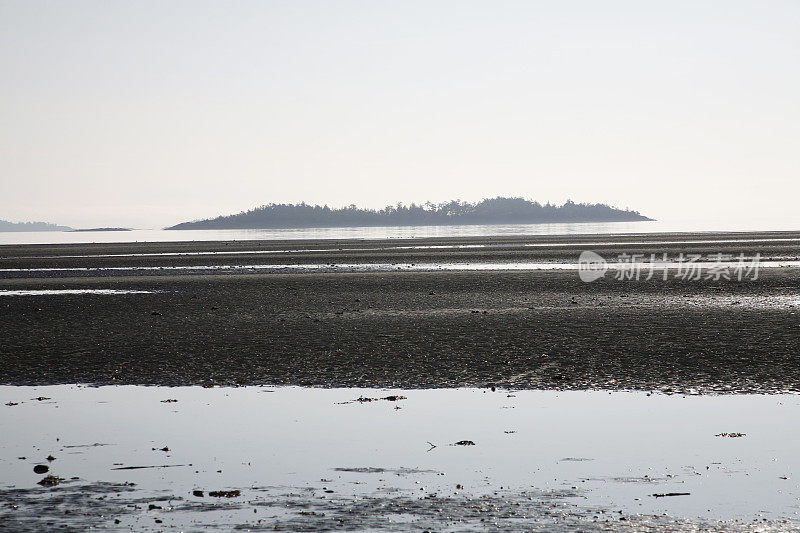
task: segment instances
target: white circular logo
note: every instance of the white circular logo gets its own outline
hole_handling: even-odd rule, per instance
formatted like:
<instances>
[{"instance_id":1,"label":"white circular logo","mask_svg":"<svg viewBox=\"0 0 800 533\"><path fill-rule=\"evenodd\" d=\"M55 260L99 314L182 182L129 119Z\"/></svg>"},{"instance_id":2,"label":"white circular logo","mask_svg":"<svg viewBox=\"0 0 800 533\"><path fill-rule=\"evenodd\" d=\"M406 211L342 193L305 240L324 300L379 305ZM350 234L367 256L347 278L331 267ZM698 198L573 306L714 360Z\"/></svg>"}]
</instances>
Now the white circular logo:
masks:
<instances>
[{"instance_id":1,"label":"white circular logo","mask_svg":"<svg viewBox=\"0 0 800 533\"><path fill-rule=\"evenodd\" d=\"M584 251L579 255L578 267L578 271L580 279L585 282L591 282L604 276L608 268L607 262L598 254L592 251Z\"/></svg>"}]
</instances>

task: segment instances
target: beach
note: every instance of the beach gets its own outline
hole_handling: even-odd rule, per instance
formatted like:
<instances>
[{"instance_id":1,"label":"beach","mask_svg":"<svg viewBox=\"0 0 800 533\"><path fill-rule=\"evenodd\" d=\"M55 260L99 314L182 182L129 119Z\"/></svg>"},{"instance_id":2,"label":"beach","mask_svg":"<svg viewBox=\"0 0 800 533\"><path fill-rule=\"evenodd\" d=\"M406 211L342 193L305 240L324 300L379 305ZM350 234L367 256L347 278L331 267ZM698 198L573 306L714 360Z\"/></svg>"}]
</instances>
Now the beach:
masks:
<instances>
[{"instance_id":1,"label":"beach","mask_svg":"<svg viewBox=\"0 0 800 533\"><path fill-rule=\"evenodd\" d=\"M762 260L797 261L798 233L760 233L433 239L429 240L158 243L7 246L0 249L0 291L99 290L139 291L131 294L36 294L0 297L1 383L19 385L76 383L166 385L306 385L328 387L503 387L546 389L625 389L695 392L771 392L800 390L800 376L795 359L800 347L800 268L792 267L761 268L756 279L683 279L658 273L650 279L617 279L611 274L590 283L582 282L575 270L566 269L586 249L609 258L621 254L761 254Z\"/></svg>"},{"instance_id":2,"label":"beach","mask_svg":"<svg viewBox=\"0 0 800 533\"><path fill-rule=\"evenodd\" d=\"M365 530L724 531L787 531L798 527L795 442L800 382L800 233L796 232L530 236L52 244L0 246L0 462L5 482L0 487L0 531L210 529L306 531L325 529Z\"/></svg>"}]
</instances>

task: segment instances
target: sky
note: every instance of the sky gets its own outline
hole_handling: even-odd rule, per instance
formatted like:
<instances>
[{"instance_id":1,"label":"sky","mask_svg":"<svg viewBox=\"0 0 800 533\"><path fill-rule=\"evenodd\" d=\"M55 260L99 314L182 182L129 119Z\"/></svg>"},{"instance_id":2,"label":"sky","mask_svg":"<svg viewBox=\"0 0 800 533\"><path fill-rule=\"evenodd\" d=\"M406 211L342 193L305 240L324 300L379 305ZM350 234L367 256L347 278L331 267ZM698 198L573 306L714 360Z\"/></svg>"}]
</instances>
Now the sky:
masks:
<instances>
[{"instance_id":1,"label":"sky","mask_svg":"<svg viewBox=\"0 0 800 533\"><path fill-rule=\"evenodd\" d=\"M389 204L518 195L543 202L605 202L663 220L722 220L750 217L797 224L800 211L800 1L726 1L426 0L92 1L0 0L0 219L19 221L43 220L75 227L116 226L151 228L239 211L269 203L293 202L380 207Z\"/></svg>"}]
</instances>

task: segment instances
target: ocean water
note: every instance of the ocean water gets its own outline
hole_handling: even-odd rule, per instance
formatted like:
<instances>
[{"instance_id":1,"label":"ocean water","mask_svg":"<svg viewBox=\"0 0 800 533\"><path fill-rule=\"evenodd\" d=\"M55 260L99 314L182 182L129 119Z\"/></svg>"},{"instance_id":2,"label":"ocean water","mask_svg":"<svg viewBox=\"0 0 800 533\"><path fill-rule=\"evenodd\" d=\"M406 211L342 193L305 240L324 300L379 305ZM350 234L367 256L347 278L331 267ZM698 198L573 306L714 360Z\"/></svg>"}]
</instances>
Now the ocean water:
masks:
<instances>
[{"instance_id":1,"label":"ocean water","mask_svg":"<svg viewBox=\"0 0 800 533\"><path fill-rule=\"evenodd\" d=\"M407 239L411 238L549 235L616 234L738 231L800 231L800 217L795 221L758 220L753 218L718 221L696 221L690 220L589 223L515 224L432 226L341 227L333 228L259 229L233 230L194 230L168 231L160 229L136 229L129 231L64 232L0 232L0 244L56 244L79 243L147 242L263 240L376 239Z\"/></svg>"}]
</instances>

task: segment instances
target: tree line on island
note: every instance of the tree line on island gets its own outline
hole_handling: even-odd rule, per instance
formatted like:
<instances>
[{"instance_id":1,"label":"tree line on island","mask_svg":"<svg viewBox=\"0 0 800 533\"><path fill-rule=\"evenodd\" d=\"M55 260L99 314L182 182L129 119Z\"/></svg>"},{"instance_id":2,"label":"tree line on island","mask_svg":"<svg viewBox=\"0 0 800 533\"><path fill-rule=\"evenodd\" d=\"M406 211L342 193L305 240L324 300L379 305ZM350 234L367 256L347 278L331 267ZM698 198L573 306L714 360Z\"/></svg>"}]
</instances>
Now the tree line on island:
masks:
<instances>
[{"instance_id":1,"label":"tree line on island","mask_svg":"<svg viewBox=\"0 0 800 533\"><path fill-rule=\"evenodd\" d=\"M2 220L0 220L0 231L5 232L19 232L42 231L71 231L72 228L65 226L58 225L45 222L13 222Z\"/></svg>"},{"instance_id":2,"label":"tree line on island","mask_svg":"<svg viewBox=\"0 0 800 533\"><path fill-rule=\"evenodd\" d=\"M305 204L269 204L236 214L182 223L164 229L173 230L206 229L254 229L363 226L432 225L507 224L591 222L643 221L652 220L636 211L615 208L601 203L578 203L568 200L563 205L545 204L521 198L498 197L473 203L456 200L437 204L432 203L389 206L379 210L360 208L354 205L340 208Z\"/></svg>"},{"instance_id":3,"label":"tree line on island","mask_svg":"<svg viewBox=\"0 0 800 533\"><path fill-rule=\"evenodd\" d=\"M45 232L50 231L54 232L58 231L65 232L108 232L131 231L131 228L113 227L83 228L77 229L67 226L59 225L46 222L11 222L0 219L0 232Z\"/></svg>"}]
</instances>

